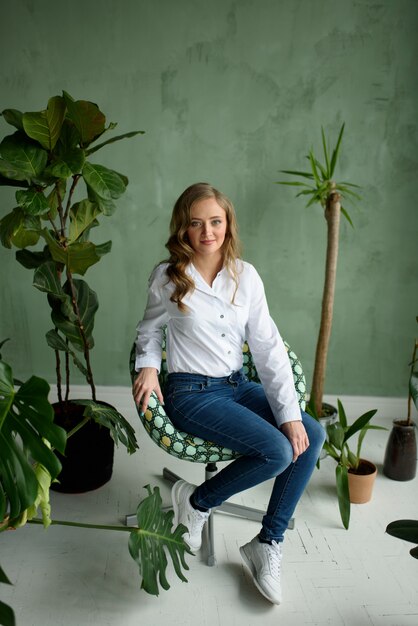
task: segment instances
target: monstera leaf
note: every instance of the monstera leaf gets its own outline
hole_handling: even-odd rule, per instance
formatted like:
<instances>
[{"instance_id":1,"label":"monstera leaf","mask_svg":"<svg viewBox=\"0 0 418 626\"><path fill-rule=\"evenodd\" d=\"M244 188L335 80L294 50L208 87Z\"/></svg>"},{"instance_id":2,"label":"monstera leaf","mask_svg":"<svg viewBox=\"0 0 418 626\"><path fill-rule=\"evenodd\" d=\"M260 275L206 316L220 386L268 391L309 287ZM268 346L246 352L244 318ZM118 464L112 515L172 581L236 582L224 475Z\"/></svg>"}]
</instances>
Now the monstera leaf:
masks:
<instances>
[{"instance_id":1,"label":"monstera leaf","mask_svg":"<svg viewBox=\"0 0 418 626\"><path fill-rule=\"evenodd\" d=\"M127 420L112 406L90 400L77 400L72 403L82 405L86 407L83 413L84 417L89 417L98 423L108 428L115 443L121 442L127 449L130 454L134 453L138 447L135 435L134 430Z\"/></svg>"},{"instance_id":2,"label":"monstera leaf","mask_svg":"<svg viewBox=\"0 0 418 626\"><path fill-rule=\"evenodd\" d=\"M158 486L153 493L147 484L148 497L139 504L137 511L138 528L132 531L129 540L129 550L132 557L137 563L142 580L141 587L148 593L159 596L158 580L165 591L170 588L166 575L167 560L166 551L167 551L173 563L176 574L183 582L187 582L181 568L189 569L185 560L185 553L193 554L181 536L188 530L180 523L175 530L171 532L174 511L161 512L161 506L162 502Z\"/></svg>"},{"instance_id":3,"label":"monstera leaf","mask_svg":"<svg viewBox=\"0 0 418 626\"><path fill-rule=\"evenodd\" d=\"M26 509L32 505L38 496L39 485L34 466L37 462L44 467L53 479L58 475L61 469L60 462L45 440L62 453L65 449L66 437L65 431L53 423L53 410L48 400L50 388L47 382L40 378L33 376L15 391L12 369L6 362L0 360L0 525L8 515L8 525L12 525Z\"/></svg>"},{"instance_id":4,"label":"monstera leaf","mask_svg":"<svg viewBox=\"0 0 418 626\"><path fill-rule=\"evenodd\" d=\"M15 621L14 613L11 607L0 601L0 624L4 626L15 626L16 622ZM8 584L10 585L11 583L4 571L0 565L0 583Z\"/></svg>"}]
</instances>

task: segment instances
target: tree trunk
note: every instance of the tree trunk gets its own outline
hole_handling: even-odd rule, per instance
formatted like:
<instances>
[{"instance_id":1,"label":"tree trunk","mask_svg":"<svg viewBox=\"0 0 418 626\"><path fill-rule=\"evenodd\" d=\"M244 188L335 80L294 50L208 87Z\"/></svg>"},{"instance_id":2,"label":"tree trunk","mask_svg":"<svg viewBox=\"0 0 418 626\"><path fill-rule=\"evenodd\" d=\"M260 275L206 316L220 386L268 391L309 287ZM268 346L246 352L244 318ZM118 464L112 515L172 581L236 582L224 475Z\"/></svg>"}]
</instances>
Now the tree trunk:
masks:
<instances>
[{"instance_id":1,"label":"tree trunk","mask_svg":"<svg viewBox=\"0 0 418 626\"><path fill-rule=\"evenodd\" d=\"M324 390L324 384L326 369L327 356L332 324L338 254L340 219L341 214L340 195L336 192L331 192L327 199L327 203L325 209L325 216L327 223L327 244L325 278L321 314L321 321L316 350L315 361L311 393L318 417L322 415L322 402Z\"/></svg>"}]
</instances>

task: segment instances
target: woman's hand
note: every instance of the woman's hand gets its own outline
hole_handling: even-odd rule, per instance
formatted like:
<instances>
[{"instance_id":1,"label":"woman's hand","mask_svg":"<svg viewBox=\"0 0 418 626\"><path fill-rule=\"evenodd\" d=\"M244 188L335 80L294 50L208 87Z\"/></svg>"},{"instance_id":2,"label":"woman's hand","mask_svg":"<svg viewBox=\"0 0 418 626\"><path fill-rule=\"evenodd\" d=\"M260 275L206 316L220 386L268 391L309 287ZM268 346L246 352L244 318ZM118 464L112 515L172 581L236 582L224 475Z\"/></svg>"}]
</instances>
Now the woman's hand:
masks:
<instances>
[{"instance_id":1,"label":"woman's hand","mask_svg":"<svg viewBox=\"0 0 418 626\"><path fill-rule=\"evenodd\" d=\"M142 412L145 413L148 405L150 396L154 390L161 404L164 402L159 382L156 368L146 367L140 370L133 384L132 392L136 404L140 407Z\"/></svg>"},{"instance_id":2,"label":"woman's hand","mask_svg":"<svg viewBox=\"0 0 418 626\"><path fill-rule=\"evenodd\" d=\"M283 433L288 439L292 446L294 454L293 458L293 462L297 461L298 456L302 454L309 446L309 440L304 426L301 420L296 421L292 421L282 424L281 429Z\"/></svg>"}]
</instances>

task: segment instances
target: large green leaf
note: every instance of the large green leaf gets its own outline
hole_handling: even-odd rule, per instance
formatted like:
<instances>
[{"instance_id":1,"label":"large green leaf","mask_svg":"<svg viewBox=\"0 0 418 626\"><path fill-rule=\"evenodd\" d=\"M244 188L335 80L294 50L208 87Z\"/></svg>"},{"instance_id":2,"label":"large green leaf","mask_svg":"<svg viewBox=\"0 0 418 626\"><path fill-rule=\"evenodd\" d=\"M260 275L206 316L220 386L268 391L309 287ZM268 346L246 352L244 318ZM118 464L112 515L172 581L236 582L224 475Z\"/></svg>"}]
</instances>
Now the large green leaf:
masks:
<instances>
[{"instance_id":1,"label":"large green leaf","mask_svg":"<svg viewBox=\"0 0 418 626\"><path fill-rule=\"evenodd\" d=\"M32 215L40 215L44 213L49 210L49 205L47 199L42 191L35 188L31 188L27 190L20 190L16 191L16 200L21 207L25 209L26 212Z\"/></svg>"},{"instance_id":2,"label":"large green leaf","mask_svg":"<svg viewBox=\"0 0 418 626\"><path fill-rule=\"evenodd\" d=\"M45 440L50 443L63 453L65 449L66 435L65 431L53 423L53 410L48 400L49 386L43 379L33 376L16 391L14 387L11 367L0 361L0 381L1 395L3 399L2 410L3 419L0 436L0 524L7 512L11 526L18 522L25 509L32 505L38 494L39 485L32 463L40 463L46 468L53 478L57 476L61 468L59 461ZM10 406L4 416L5 401Z\"/></svg>"},{"instance_id":3,"label":"large green leaf","mask_svg":"<svg viewBox=\"0 0 418 626\"><path fill-rule=\"evenodd\" d=\"M3 361L0 361L0 432L14 399L15 395L12 368L8 364Z\"/></svg>"},{"instance_id":4,"label":"large green leaf","mask_svg":"<svg viewBox=\"0 0 418 626\"><path fill-rule=\"evenodd\" d=\"M42 252L40 251L18 250L16 253L16 260L24 267L28 269L35 269L44 263L51 260L51 256L48 247L46 247Z\"/></svg>"},{"instance_id":5,"label":"large green leaf","mask_svg":"<svg viewBox=\"0 0 418 626\"><path fill-rule=\"evenodd\" d=\"M0 601L0 623L4 626L16 626L16 623L14 613L11 607Z\"/></svg>"},{"instance_id":6,"label":"large green leaf","mask_svg":"<svg viewBox=\"0 0 418 626\"><path fill-rule=\"evenodd\" d=\"M343 427L339 422L327 425L327 432L329 441L337 450L341 450L344 442L344 437L345 433Z\"/></svg>"},{"instance_id":7,"label":"large green leaf","mask_svg":"<svg viewBox=\"0 0 418 626\"><path fill-rule=\"evenodd\" d=\"M19 131L11 135L5 137L0 145L0 154L3 159L16 169L17 175L12 178L32 180L36 180L43 171L47 163L47 152L34 142L27 138ZM6 176L5 171L0 172Z\"/></svg>"},{"instance_id":8,"label":"large green leaf","mask_svg":"<svg viewBox=\"0 0 418 626\"><path fill-rule=\"evenodd\" d=\"M69 354L72 358L74 363L82 373L83 375L87 377L88 373L86 368L80 360L75 353L63 339L55 329L52 329L46 333L46 339L49 346L55 350L63 351Z\"/></svg>"},{"instance_id":9,"label":"large green leaf","mask_svg":"<svg viewBox=\"0 0 418 626\"><path fill-rule=\"evenodd\" d=\"M339 399L337 401L338 411L338 415L339 421L344 430L345 429L346 429L348 424L346 414L343 405Z\"/></svg>"},{"instance_id":10,"label":"large green leaf","mask_svg":"<svg viewBox=\"0 0 418 626\"><path fill-rule=\"evenodd\" d=\"M116 199L124 193L126 188L126 179L124 180L120 174L101 165L93 164L86 162L84 166L82 174L85 181L97 195L106 200Z\"/></svg>"},{"instance_id":11,"label":"large green leaf","mask_svg":"<svg viewBox=\"0 0 418 626\"><path fill-rule=\"evenodd\" d=\"M12 248L12 240L14 236L18 231L21 227L24 222L25 214L21 207L15 207L11 212L0 219L0 239L3 246L7 248Z\"/></svg>"},{"instance_id":12,"label":"large green leaf","mask_svg":"<svg viewBox=\"0 0 418 626\"><path fill-rule=\"evenodd\" d=\"M2 186L15 186L22 187L27 179L27 175L26 172L23 172L16 166L3 159L0 159L0 173L2 181Z\"/></svg>"},{"instance_id":13,"label":"large green leaf","mask_svg":"<svg viewBox=\"0 0 418 626\"><path fill-rule=\"evenodd\" d=\"M401 519L390 523L387 527L386 530L387 533L395 537L414 543L418 543L418 520L405 519ZM411 556L418 559L418 546L410 550Z\"/></svg>"},{"instance_id":14,"label":"large green leaf","mask_svg":"<svg viewBox=\"0 0 418 626\"><path fill-rule=\"evenodd\" d=\"M64 90L63 94L67 107L67 115L77 129L82 147L86 147L104 132L105 128L105 117L96 104L91 102L82 100L76 101Z\"/></svg>"},{"instance_id":15,"label":"large green leaf","mask_svg":"<svg viewBox=\"0 0 418 626\"><path fill-rule=\"evenodd\" d=\"M109 216L113 214L116 209L116 203L111 199L105 199L101 197L87 184L86 185L88 193L88 197L91 202L97 205L100 210L104 215Z\"/></svg>"},{"instance_id":16,"label":"large green leaf","mask_svg":"<svg viewBox=\"0 0 418 626\"><path fill-rule=\"evenodd\" d=\"M19 130L23 130L23 119L22 121L23 114L21 111L14 109L6 109L1 112L4 118L7 123L15 127Z\"/></svg>"},{"instance_id":17,"label":"large green leaf","mask_svg":"<svg viewBox=\"0 0 418 626\"><path fill-rule=\"evenodd\" d=\"M12 244L19 248L27 248L25 247L36 245L40 236L40 218L29 214L25 214L23 221L18 229L11 238Z\"/></svg>"},{"instance_id":18,"label":"large green leaf","mask_svg":"<svg viewBox=\"0 0 418 626\"><path fill-rule=\"evenodd\" d=\"M84 275L88 268L99 261L102 256L110 252L111 246L111 241L96 245L91 242L76 242L66 246L65 247L58 242L47 229L43 229L41 234L45 239L49 247L53 259L58 262L63 263L71 273L75 273Z\"/></svg>"},{"instance_id":19,"label":"large green leaf","mask_svg":"<svg viewBox=\"0 0 418 626\"><path fill-rule=\"evenodd\" d=\"M132 557L136 562L139 568L139 572L142 579L141 588L153 595L159 595L158 581L164 590L168 590L170 586L166 577L167 560L166 551L172 560L176 574L184 582L188 582L182 571L182 566L185 570L189 569L185 559L185 553L193 554L190 549L184 541L182 536L187 530L182 524L178 525L176 529L172 532L173 511L161 512L162 500L157 486L152 493L150 486L146 486L149 496L139 504L137 511L138 528L131 532L129 540L129 550Z\"/></svg>"},{"instance_id":20,"label":"large green leaf","mask_svg":"<svg viewBox=\"0 0 418 626\"><path fill-rule=\"evenodd\" d=\"M85 199L71 207L70 214L69 240L71 243L76 241L86 229L90 227L92 223L100 212L100 210L97 205Z\"/></svg>"},{"instance_id":21,"label":"large green leaf","mask_svg":"<svg viewBox=\"0 0 418 626\"><path fill-rule=\"evenodd\" d=\"M60 96L54 96L48 100L47 109L39 112L32 112L24 113L22 118L24 130L28 136L40 143L42 147L49 151L53 150L58 140L63 122L65 117L66 106L64 99Z\"/></svg>"},{"instance_id":22,"label":"large green leaf","mask_svg":"<svg viewBox=\"0 0 418 626\"><path fill-rule=\"evenodd\" d=\"M37 267L34 273L33 286L43 292L51 294L57 298L63 300L69 296L65 293L62 287L60 278L57 271L57 265L54 261L50 260Z\"/></svg>"},{"instance_id":23,"label":"large green leaf","mask_svg":"<svg viewBox=\"0 0 418 626\"><path fill-rule=\"evenodd\" d=\"M134 430L129 423L114 407L89 400L81 400L79 401L72 401L76 404L82 405L86 407L83 413L84 417L89 417L98 423L109 429L112 437L117 445L119 441L125 446L130 454L134 453L138 447Z\"/></svg>"},{"instance_id":24,"label":"large green leaf","mask_svg":"<svg viewBox=\"0 0 418 626\"><path fill-rule=\"evenodd\" d=\"M347 467L340 464L336 465L336 481L338 501L341 518L343 524L345 529L348 529L349 525L350 515L350 507L351 509L349 493L348 475L348 471Z\"/></svg>"},{"instance_id":25,"label":"large green leaf","mask_svg":"<svg viewBox=\"0 0 418 626\"><path fill-rule=\"evenodd\" d=\"M94 326L94 317L98 307L98 300L97 295L88 285L84 280L74 279L76 298L81 320L89 349L94 346L94 342L92 334ZM70 318L63 304L58 299L57 307L52 309L51 317L54 324L68 339L74 347L81 351L84 349L84 345L79 326L77 321ZM71 296L71 290L68 281L63 286L64 292Z\"/></svg>"},{"instance_id":26,"label":"large green leaf","mask_svg":"<svg viewBox=\"0 0 418 626\"><path fill-rule=\"evenodd\" d=\"M88 149L86 153L89 155L97 151L106 145L119 141L125 138L130 138L135 136L139 134L144 134L144 131L132 131L112 138L97 145L93 147Z\"/></svg>"},{"instance_id":27,"label":"large green leaf","mask_svg":"<svg viewBox=\"0 0 418 626\"><path fill-rule=\"evenodd\" d=\"M344 441L345 443L353 435L360 430L365 427L374 415L376 414L377 410L370 410L358 418L347 430L345 434Z\"/></svg>"}]
</instances>

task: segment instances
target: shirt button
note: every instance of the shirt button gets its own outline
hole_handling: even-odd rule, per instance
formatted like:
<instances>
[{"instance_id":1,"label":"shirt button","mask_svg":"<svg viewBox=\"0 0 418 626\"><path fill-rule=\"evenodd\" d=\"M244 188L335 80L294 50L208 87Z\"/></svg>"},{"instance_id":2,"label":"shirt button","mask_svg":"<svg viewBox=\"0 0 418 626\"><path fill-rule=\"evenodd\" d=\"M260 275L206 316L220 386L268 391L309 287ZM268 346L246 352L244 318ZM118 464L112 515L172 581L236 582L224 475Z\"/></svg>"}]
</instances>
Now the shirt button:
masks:
<instances>
[{"instance_id":1,"label":"shirt button","mask_svg":"<svg viewBox=\"0 0 418 626\"><path fill-rule=\"evenodd\" d=\"M222 314L221 313L220 318L224 318L224 315Z\"/></svg>"},{"instance_id":2,"label":"shirt button","mask_svg":"<svg viewBox=\"0 0 418 626\"><path fill-rule=\"evenodd\" d=\"M228 354L231 354L231 351L229 349Z\"/></svg>"},{"instance_id":3,"label":"shirt button","mask_svg":"<svg viewBox=\"0 0 418 626\"><path fill-rule=\"evenodd\" d=\"M224 332L221 336L221 337L225 337L225 333Z\"/></svg>"}]
</instances>

